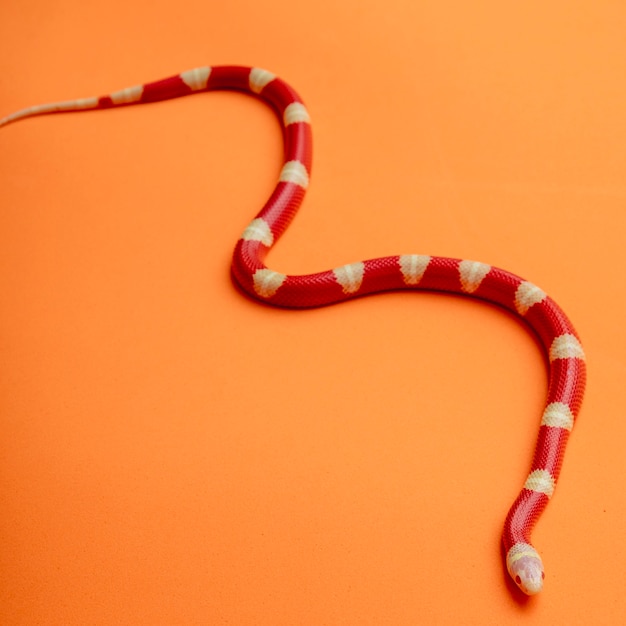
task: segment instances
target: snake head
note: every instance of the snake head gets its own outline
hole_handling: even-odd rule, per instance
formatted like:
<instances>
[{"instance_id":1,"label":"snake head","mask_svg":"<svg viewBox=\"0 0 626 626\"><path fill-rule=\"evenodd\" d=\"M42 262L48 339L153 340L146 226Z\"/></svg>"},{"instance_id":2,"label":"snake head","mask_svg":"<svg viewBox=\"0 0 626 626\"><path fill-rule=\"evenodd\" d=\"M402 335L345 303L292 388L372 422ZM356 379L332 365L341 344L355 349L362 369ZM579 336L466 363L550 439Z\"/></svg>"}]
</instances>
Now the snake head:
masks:
<instances>
[{"instance_id":1,"label":"snake head","mask_svg":"<svg viewBox=\"0 0 626 626\"><path fill-rule=\"evenodd\" d=\"M540 592L543 588L544 572L542 560L537 552L530 544L524 543L516 543L508 552L506 560L508 572L519 588L527 595L534 595Z\"/></svg>"}]
</instances>

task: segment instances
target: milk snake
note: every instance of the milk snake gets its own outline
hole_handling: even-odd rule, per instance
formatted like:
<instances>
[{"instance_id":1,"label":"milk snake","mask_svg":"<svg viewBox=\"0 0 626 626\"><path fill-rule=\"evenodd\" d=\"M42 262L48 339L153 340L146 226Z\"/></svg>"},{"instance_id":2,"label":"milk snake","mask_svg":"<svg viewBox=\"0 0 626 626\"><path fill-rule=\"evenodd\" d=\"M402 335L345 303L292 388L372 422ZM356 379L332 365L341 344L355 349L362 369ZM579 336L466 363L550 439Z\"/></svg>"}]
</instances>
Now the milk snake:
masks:
<instances>
[{"instance_id":1,"label":"milk snake","mask_svg":"<svg viewBox=\"0 0 626 626\"><path fill-rule=\"evenodd\" d=\"M157 101L218 89L240 90L259 97L273 108L281 120L284 139L284 162L277 185L264 207L245 229L235 247L232 263L232 276L241 289L254 298L271 305L296 308L321 306L380 291L407 289L430 290L470 295L500 305L521 317L535 332L545 350L549 364L549 387L530 472L505 521L502 539L509 574L523 592L531 596L542 589L544 574L541 558L530 542L531 531L553 493L559 475L566 443L581 405L585 382L585 358L577 333L560 307L538 287L506 271L476 261L412 254L372 259L309 275L286 275L268 268L264 263L267 252L286 229L300 206L309 183L312 158L312 140L309 114L298 94L287 84L271 73L262 69L234 66L199 67L162 80L132 87L103 96L36 106L19 111L0 120L0 126L31 116L51 113L106 108Z\"/></svg>"}]
</instances>

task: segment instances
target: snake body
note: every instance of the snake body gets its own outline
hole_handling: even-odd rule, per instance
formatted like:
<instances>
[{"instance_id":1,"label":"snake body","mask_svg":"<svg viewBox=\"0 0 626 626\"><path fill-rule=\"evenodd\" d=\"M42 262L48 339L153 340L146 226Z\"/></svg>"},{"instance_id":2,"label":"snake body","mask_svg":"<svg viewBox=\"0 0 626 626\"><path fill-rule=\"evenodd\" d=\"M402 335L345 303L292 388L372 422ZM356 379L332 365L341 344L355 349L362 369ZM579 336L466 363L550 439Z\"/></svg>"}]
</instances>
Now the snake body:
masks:
<instances>
[{"instance_id":1,"label":"snake body","mask_svg":"<svg viewBox=\"0 0 626 626\"><path fill-rule=\"evenodd\" d=\"M567 442L582 401L585 383L585 357L576 331L560 307L538 287L509 272L476 261L414 254L371 259L308 275L284 275L265 266L266 254L286 229L300 206L308 186L312 160L312 140L309 113L294 89L270 72L256 68L233 66L199 67L162 80L121 90L102 97L87 98L30 107L0 120L0 126L35 115L106 108L159 101L205 91L225 89L242 91L257 96L273 108L282 122L284 141L284 163L275 189L262 209L246 228L236 244L232 261L232 276L241 289L254 298L268 304L296 308L321 306L380 291L405 289L432 290L469 295L495 303L517 314L535 331L546 354L549 365L549 387L530 471L506 518L502 537L508 573L523 592L531 596L542 589L544 574L541 558L530 540L531 531L555 490Z\"/></svg>"}]
</instances>

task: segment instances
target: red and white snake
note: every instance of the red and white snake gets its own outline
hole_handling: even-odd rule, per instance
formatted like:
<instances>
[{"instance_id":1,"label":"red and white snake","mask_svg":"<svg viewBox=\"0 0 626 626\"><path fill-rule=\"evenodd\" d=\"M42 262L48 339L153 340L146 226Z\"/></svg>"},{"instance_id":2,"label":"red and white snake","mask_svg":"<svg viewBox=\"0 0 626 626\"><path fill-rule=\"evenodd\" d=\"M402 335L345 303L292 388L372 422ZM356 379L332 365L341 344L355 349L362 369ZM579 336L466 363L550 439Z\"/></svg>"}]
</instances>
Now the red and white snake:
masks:
<instances>
[{"instance_id":1,"label":"red and white snake","mask_svg":"<svg viewBox=\"0 0 626 626\"><path fill-rule=\"evenodd\" d=\"M475 261L413 254L372 259L309 275L286 275L268 268L264 261L269 250L286 229L300 206L308 186L312 160L312 140L309 114L298 94L287 84L271 73L261 69L235 66L199 67L159 81L124 89L104 96L33 106L0 119L0 127L24 118L43 114L106 108L157 101L218 89L238 90L258 96L276 111L282 122L285 155L277 186L263 208L244 230L234 250L231 276L249 296L268 304L296 308L321 306L380 291L403 289L433 290L469 295L495 303L519 315L534 330L546 352L549 363L549 387L530 472L521 491L507 515L502 536L508 572L523 592L531 596L542 590L544 574L541 558L530 542L531 531L555 490L567 441L580 407L585 385L585 356L575 329L559 306L538 287L506 271Z\"/></svg>"}]
</instances>

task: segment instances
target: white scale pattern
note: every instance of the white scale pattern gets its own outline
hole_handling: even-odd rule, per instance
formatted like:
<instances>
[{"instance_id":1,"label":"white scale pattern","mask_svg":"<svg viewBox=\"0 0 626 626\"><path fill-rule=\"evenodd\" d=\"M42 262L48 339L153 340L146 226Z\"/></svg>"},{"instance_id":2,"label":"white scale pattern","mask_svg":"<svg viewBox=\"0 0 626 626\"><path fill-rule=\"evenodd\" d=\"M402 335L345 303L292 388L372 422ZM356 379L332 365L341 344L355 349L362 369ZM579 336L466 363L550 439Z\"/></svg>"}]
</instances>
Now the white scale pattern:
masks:
<instances>
[{"instance_id":1,"label":"white scale pattern","mask_svg":"<svg viewBox=\"0 0 626 626\"><path fill-rule=\"evenodd\" d=\"M363 262L357 262L333 269L333 273L338 283L342 286L344 293L349 294L358 292L361 286L363 279L365 267Z\"/></svg>"},{"instance_id":2,"label":"white scale pattern","mask_svg":"<svg viewBox=\"0 0 626 626\"><path fill-rule=\"evenodd\" d=\"M570 408L567 404L559 402L555 402L549 404L545 409L542 418L541 425L546 426L565 429L571 431L574 424L574 416Z\"/></svg>"},{"instance_id":3,"label":"white scale pattern","mask_svg":"<svg viewBox=\"0 0 626 626\"><path fill-rule=\"evenodd\" d=\"M254 68L250 71L249 80L249 86L252 91L257 94L260 94L264 87L273 81L276 77L276 75L266 70L259 68Z\"/></svg>"},{"instance_id":4,"label":"white scale pattern","mask_svg":"<svg viewBox=\"0 0 626 626\"><path fill-rule=\"evenodd\" d=\"M507 561L510 565L517 561L523 557L531 557L536 559L541 560L539 555L535 548L531 545L527 543L519 542L510 548L507 557Z\"/></svg>"},{"instance_id":5,"label":"white scale pattern","mask_svg":"<svg viewBox=\"0 0 626 626\"><path fill-rule=\"evenodd\" d=\"M142 85L135 85L137 86L130 87L111 93L110 97L113 103L117 105L122 104L128 104L140 101L145 87Z\"/></svg>"},{"instance_id":6,"label":"white scale pattern","mask_svg":"<svg viewBox=\"0 0 626 626\"><path fill-rule=\"evenodd\" d=\"M491 266L487 264L474 261L464 260L459 263L459 272L462 289L467 293L473 293L477 290L484 279L491 269Z\"/></svg>"},{"instance_id":7,"label":"white scale pattern","mask_svg":"<svg viewBox=\"0 0 626 626\"><path fill-rule=\"evenodd\" d=\"M551 361L558 359L575 358L585 360L585 355L582 346L577 338L572 334L564 334L555 338L550 348L549 359Z\"/></svg>"},{"instance_id":8,"label":"white scale pattern","mask_svg":"<svg viewBox=\"0 0 626 626\"><path fill-rule=\"evenodd\" d=\"M285 162L279 177L280 182L287 182L299 185L305 189L309 186L309 174L304 164L296 160Z\"/></svg>"},{"instance_id":9,"label":"white scale pattern","mask_svg":"<svg viewBox=\"0 0 626 626\"><path fill-rule=\"evenodd\" d=\"M295 102L288 105L283 112L283 122L285 126L296 123L310 123L310 116L306 108L302 103Z\"/></svg>"},{"instance_id":10,"label":"white scale pattern","mask_svg":"<svg viewBox=\"0 0 626 626\"><path fill-rule=\"evenodd\" d=\"M269 247L274 243L274 237L269 225L263 218L255 218L246 228L240 238L247 241L258 241Z\"/></svg>"},{"instance_id":11,"label":"white scale pattern","mask_svg":"<svg viewBox=\"0 0 626 626\"><path fill-rule=\"evenodd\" d=\"M555 478L547 471L542 469L538 469L531 472L525 482L525 488L529 490L545 494L549 498L553 495L555 488Z\"/></svg>"},{"instance_id":12,"label":"white scale pattern","mask_svg":"<svg viewBox=\"0 0 626 626\"><path fill-rule=\"evenodd\" d=\"M269 269L258 269L253 276L253 281L255 292L260 296L264 298L268 298L272 297L284 282L286 280L287 276Z\"/></svg>"},{"instance_id":13,"label":"white scale pattern","mask_svg":"<svg viewBox=\"0 0 626 626\"><path fill-rule=\"evenodd\" d=\"M211 67L207 66L203 67L197 68L180 73L180 77L184 83L188 85L192 90L197 91L206 89L207 87L211 72Z\"/></svg>"},{"instance_id":14,"label":"white scale pattern","mask_svg":"<svg viewBox=\"0 0 626 626\"><path fill-rule=\"evenodd\" d=\"M399 258L399 262L404 281L408 285L416 286L421 281L429 263L430 263L431 257L426 255L414 255L401 255Z\"/></svg>"},{"instance_id":15,"label":"white scale pattern","mask_svg":"<svg viewBox=\"0 0 626 626\"><path fill-rule=\"evenodd\" d=\"M525 315L530 308L535 304L542 302L547 296L545 292L535 285L527 281L523 281L517 288L515 296L515 305L517 310L520 315Z\"/></svg>"}]
</instances>

